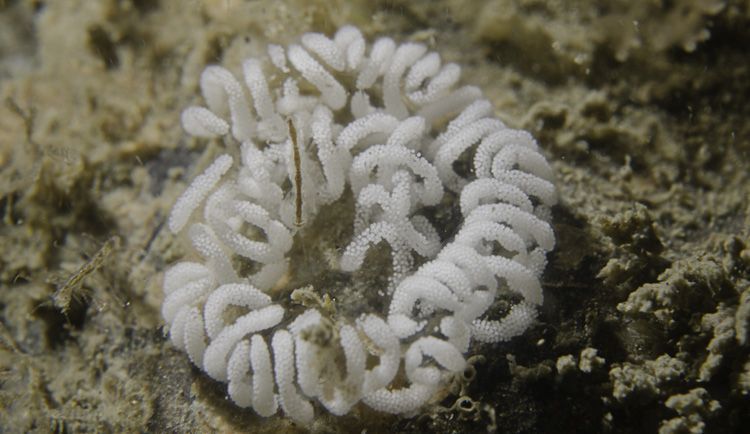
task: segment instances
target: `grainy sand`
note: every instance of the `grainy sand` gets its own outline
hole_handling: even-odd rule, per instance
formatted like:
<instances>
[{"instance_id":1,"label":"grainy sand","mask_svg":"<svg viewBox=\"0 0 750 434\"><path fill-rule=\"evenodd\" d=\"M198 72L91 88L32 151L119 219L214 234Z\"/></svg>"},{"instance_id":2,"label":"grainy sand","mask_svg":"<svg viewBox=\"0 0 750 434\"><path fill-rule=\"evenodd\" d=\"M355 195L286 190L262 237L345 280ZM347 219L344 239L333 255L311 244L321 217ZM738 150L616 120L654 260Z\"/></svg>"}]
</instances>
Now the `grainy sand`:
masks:
<instances>
[{"instance_id":1,"label":"grainy sand","mask_svg":"<svg viewBox=\"0 0 750 434\"><path fill-rule=\"evenodd\" d=\"M466 393L479 407L469 414L447 409L458 396L452 396L413 419L385 416L360 408L339 419L320 411L312 430L335 433L384 432L570 432L684 432L704 426L705 432L738 432L750 423L750 203L750 108L744 95L750 94L750 3L701 0L624 2L496 0L492 1L424 0L363 1L118 0L0 0L0 345L0 432L304 432L283 417L259 418L250 410L239 409L225 397L226 389L193 367L186 356L172 348L162 331L160 278L166 266L186 254L182 242L162 227L170 206L194 174L214 157L223 144L188 138L178 124L181 109L199 101L197 79L206 64L219 62L236 71L242 58L261 53L268 42L287 44L306 30L330 33L345 22L358 25L369 39L382 35L425 42L447 59L462 64L464 82L481 86L506 124L533 132L555 169L561 200L553 219L558 242L545 275L545 301L538 325L510 343L472 348L473 353L486 355ZM80 274L67 303L55 293Z\"/></svg>"}]
</instances>

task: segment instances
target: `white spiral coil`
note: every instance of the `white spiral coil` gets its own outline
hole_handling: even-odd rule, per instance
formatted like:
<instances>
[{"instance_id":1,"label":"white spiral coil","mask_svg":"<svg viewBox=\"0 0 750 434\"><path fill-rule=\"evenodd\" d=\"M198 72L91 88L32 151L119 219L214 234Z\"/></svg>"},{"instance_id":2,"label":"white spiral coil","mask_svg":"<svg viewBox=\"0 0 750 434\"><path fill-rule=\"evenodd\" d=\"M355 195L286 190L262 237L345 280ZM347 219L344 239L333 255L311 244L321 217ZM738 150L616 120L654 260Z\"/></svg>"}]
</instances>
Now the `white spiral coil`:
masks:
<instances>
[{"instance_id":1,"label":"white spiral coil","mask_svg":"<svg viewBox=\"0 0 750 434\"><path fill-rule=\"evenodd\" d=\"M237 166L229 155L219 156L176 202L168 223L175 234L188 225L194 210L204 203L203 219L189 225L188 235L204 262L180 262L165 272L163 314L172 342L213 378L229 384L229 397L240 407L252 407L261 417L275 414L279 405L290 418L305 423L313 418L313 399L335 415L346 414L358 401L385 412L407 414L418 410L456 373L466 368L464 355L472 341L495 342L516 336L529 327L543 298L539 279L545 264L545 253L554 248L554 236L547 220L556 199L551 170L529 133L509 129L492 115L492 107L475 87L455 88L461 69L415 42L398 45L388 37L377 40L369 49L358 28L346 25L331 39L316 33L303 34L300 45L268 47L270 64L288 76L279 91L270 90L262 59L248 59L242 66L246 90L229 71L219 66L208 66L199 81L207 107L190 107L181 114L186 132L203 138L230 135L241 144L241 160ZM349 185L357 201L353 237L340 260L343 271L359 270L369 247L384 239L391 247L393 264L388 315L364 312L359 318L334 322L314 308L286 320L284 305L266 293L286 272L299 217L296 202L281 187L301 174L302 219L310 220L322 206L338 200ZM463 221L453 240L443 245L436 228L419 211L441 203L445 188L458 194ZM523 297L503 318L492 318L487 312L503 287ZM253 275L239 275L232 262L235 255L259 266ZM469 152L475 176L466 178L453 168ZM407 386L392 388L402 362ZM428 260L415 272L414 253ZM300 83L319 92L302 95ZM289 137L287 119L292 123L297 137ZM350 116L352 120L344 126L333 120ZM435 128L449 118L447 126L439 135ZM425 327L432 321L440 325L436 331ZM354 83L355 89L347 89L343 83ZM247 103L246 88L254 104Z\"/></svg>"}]
</instances>

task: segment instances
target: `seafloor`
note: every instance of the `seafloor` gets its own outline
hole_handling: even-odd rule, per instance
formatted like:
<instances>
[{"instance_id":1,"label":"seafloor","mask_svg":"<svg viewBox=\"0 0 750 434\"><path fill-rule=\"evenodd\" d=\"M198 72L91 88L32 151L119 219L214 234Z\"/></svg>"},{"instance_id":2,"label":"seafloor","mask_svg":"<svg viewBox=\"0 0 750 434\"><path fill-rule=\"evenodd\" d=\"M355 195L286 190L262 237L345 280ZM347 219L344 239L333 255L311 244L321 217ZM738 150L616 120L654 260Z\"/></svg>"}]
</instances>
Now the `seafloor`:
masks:
<instances>
[{"instance_id":1,"label":"seafloor","mask_svg":"<svg viewBox=\"0 0 750 434\"><path fill-rule=\"evenodd\" d=\"M538 0L241 1L237 0L0 0L0 410L0 432L329 432L333 433L388 432L740 432L750 426L750 123L750 1L703 0L642 1ZM561 202L553 216L558 242L544 277L545 301L537 326L511 343L473 347L471 353L485 355L466 391L472 411L461 411L450 395L415 418L386 417L359 407L341 419L322 412L311 427L300 427L280 416L264 419L229 402L224 385L213 382L170 345L162 329L160 279L165 267L185 254L181 242L162 227L170 206L192 176L214 156L222 143L189 139L178 124L181 109L198 101L197 78L206 63L234 65L269 42L287 43L308 29L330 33L345 22L359 26L368 38L387 34L399 40L420 40L463 67L464 82L481 85L506 124L533 132L556 171Z\"/></svg>"}]
</instances>

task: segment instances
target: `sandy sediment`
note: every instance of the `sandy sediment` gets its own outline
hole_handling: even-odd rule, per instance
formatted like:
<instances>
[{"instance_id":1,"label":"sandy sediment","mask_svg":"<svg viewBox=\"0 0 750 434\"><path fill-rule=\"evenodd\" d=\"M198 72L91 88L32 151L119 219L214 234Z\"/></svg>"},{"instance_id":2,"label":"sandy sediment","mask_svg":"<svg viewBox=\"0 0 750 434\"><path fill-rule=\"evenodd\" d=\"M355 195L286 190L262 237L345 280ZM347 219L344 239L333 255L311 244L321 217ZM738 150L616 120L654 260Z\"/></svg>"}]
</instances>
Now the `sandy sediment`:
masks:
<instances>
[{"instance_id":1,"label":"sandy sediment","mask_svg":"<svg viewBox=\"0 0 750 434\"><path fill-rule=\"evenodd\" d=\"M556 171L561 200L553 219L558 242L544 277L545 301L537 326L512 342L471 350L485 358L475 363L476 375L463 392L475 404L452 406L459 396L449 396L413 419L386 417L359 407L341 419L320 412L312 428L329 432L481 432L494 429L500 432L735 432L748 424L750 377L750 130L748 120L750 4L704 0L664 2L553 2L513 0L465 1L336 1L142 0L68 1L0 0L0 350L0 432L302 432L284 417L260 418L225 399L225 386L212 381L171 346L160 327L161 276L166 266L186 254L183 241L162 228L170 206L192 177L222 149L222 143L189 139L179 127L180 110L199 101L198 76L207 63L221 63L236 71L243 58L262 53L267 42L286 44L306 30L330 33L345 22L358 25L369 39L379 35L423 42L463 67L464 81L481 86L506 124L532 131Z\"/></svg>"}]
</instances>

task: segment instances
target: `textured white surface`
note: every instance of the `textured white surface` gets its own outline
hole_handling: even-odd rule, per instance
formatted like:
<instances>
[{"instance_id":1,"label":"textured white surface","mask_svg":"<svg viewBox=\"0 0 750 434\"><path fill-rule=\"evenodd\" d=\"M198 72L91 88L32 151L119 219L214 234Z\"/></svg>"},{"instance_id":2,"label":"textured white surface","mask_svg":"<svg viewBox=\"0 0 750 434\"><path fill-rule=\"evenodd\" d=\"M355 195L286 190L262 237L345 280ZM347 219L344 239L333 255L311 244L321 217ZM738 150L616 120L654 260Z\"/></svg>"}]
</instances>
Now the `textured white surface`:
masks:
<instances>
[{"instance_id":1,"label":"textured white surface","mask_svg":"<svg viewBox=\"0 0 750 434\"><path fill-rule=\"evenodd\" d=\"M278 404L287 416L303 424L313 419L315 403L336 415L347 414L359 401L379 411L413 415L467 367L464 356L473 341L496 343L521 334L532 325L543 298L540 277L555 241L548 219L556 199L552 171L529 133L510 129L493 116L493 108L476 87L458 87L460 67L442 63L440 56L418 43L397 44L387 37L368 45L357 28L345 26L331 39L318 33L303 34L300 44L268 47L270 62L250 58L242 64L245 88L224 68L210 65L201 76L200 85L207 107L188 107L181 118L187 132L200 137L223 136L241 142L239 164L224 154L194 180L175 205L168 226L177 233L190 223L192 212L203 205L203 219L189 225L188 236L203 262L180 262L165 272L163 313L173 343L213 378L229 383L229 396L240 407L251 407L263 417L276 413ZM354 235L343 250L339 266L350 273L362 267L369 248L383 240L390 246L393 264L389 287L381 290L387 311L362 312L358 318L333 317L312 307L293 318L287 300L276 299L270 290L286 272L297 226L296 194L302 194L302 220L311 220L323 206L338 201L351 190L355 200ZM441 233L423 213L426 208L442 206L446 190L457 195L462 221L455 234ZM521 300L500 316L491 309L501 291L516 293ZM302 189L285 194L283 185L294 185L297 174L302 178ZM257 271L250 275L235 268L239 258ZM275 67L273 82L264 66ZM269 89L269 82L283 83L280 89ZM289 137L289 122L294 125L295 137ZM415 269L416 257L422 257L420 269Z\"/></svg>"}]
</instances>

